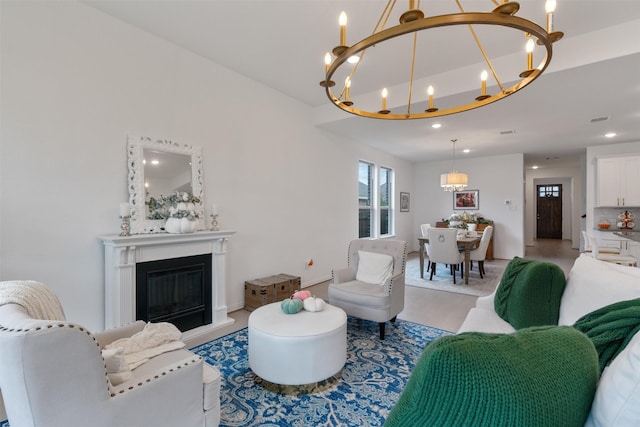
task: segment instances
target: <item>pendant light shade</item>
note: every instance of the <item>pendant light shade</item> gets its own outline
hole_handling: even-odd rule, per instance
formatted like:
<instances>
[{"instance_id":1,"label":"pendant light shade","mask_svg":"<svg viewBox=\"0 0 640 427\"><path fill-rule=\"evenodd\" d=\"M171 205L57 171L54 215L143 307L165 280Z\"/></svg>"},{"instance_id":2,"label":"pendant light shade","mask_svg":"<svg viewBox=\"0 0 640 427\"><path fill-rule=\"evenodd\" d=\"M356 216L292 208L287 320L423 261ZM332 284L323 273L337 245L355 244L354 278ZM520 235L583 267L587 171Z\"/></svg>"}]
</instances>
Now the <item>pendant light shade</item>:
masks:
<instances>
[{"instance_id":1,"label":"pendant light shade","mask_svg":"<svg viewBox=\"0 0 640 427\"><path fill-rule=\"evenodd\" d=\"M440 180L440 184L444 191L450 192L463 190L468 184L468 175L463 172L458 172L455 168L455 144L458 139L452 139L453 147L453 168L450 173L445 173L441 174Z\"/></svg>"}]
</instances>

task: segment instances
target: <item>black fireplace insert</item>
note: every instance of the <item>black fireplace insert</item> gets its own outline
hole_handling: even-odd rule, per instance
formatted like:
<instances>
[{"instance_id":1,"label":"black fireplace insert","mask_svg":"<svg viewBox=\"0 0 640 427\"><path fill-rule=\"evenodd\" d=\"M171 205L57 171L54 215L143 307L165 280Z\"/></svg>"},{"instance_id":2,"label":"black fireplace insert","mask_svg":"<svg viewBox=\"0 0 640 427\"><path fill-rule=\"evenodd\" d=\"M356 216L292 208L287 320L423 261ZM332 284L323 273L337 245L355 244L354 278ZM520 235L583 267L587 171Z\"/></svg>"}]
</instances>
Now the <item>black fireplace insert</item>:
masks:
<instances>
[{"instance_id":1,"label":"black fireplace insert","mask_svg":"<svg viewBox=\"0 0 640 427\"><path fill-rule=\"evenodd\" d=\"M200 255L145 262L136 264L136 319L151 322L170 322L183 332L212 322L212 265L211 254Z\"/></svg>"}]
</instances>

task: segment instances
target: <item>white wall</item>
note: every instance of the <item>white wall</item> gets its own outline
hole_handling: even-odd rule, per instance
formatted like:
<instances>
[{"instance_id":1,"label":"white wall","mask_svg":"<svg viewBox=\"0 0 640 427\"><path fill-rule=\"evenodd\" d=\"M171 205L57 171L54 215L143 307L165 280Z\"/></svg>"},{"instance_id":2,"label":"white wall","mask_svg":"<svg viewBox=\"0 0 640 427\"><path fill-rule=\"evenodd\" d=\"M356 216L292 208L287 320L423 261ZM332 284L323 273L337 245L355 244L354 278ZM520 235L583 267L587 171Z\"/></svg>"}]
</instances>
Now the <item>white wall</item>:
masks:
<instances>
[{"instance_id":1,"label":"white wall","mask_svg":"<svg viewBox=\"0 0 640 427\"><path fill-rule=\"evenodd\" d=\"M127 200L126 137L128 133L165 138L203 146L205 205L218 204L222 229L238 230L228 246L228 304L230 311L243 306L243 281L280 272L300 275L304 285L328 278L332 268L345 266L348 241L357 237L358 160L362 159L396 169L396 203L399 191L413 192L413 165L389 155L336 137L311 125L310 108L275 91L76 2L1 2L1 63L0 256L0 279L32 279L44 282L59 295L68 318L95 330L103 328L103 251L97 236L119 232L118 204ZM398 214L397 239L414 239L414 212ZM309 270L304 263L311 257L316 264Z\"/></svg>"},{"instance_id":2,"label":"white wall","mask_svg":"<svg viewBox=\"0 0 640 427\"><path fill-rule=\"evenodd\" d=\"M515 256L524 257L524 214L523 203L524 199L523 154L508 155L468 159L456 159L456 169L467 173L469 177L469 190L479 190L479 214L494 221L494 258L511 259ZM416 191L413 196L415 208L412 247L417 250L417 239L420 235L419 224L424 223L434 223L448 217L454 212L452 193L444 192L440 186L440 174L450 171L452 165L451 161L418 163L414 167L414 187ZM505 204L506 199L510 201L510 205ZM464 211L454 211L460 213Z\"/></svg>"}]
</instances>

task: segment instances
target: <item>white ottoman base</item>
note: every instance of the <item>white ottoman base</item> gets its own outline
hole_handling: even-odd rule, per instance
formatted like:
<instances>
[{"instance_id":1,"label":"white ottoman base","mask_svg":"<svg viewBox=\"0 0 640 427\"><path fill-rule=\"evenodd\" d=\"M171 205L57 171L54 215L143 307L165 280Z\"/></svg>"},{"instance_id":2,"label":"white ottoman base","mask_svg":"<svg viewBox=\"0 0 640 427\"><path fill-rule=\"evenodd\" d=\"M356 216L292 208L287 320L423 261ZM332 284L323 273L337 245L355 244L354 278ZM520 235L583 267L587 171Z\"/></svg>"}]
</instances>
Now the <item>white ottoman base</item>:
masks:
<instances>
[{"instance_id":1,"label":"white ottoman base","mask_svg":"<svg viewBox=\"0 0 640 427\"><path fill-rule=\"evenodd\" d=\"M272 383L287 385L299 385L317 382L333 376L342 369L346 361L346 313L339 308L328 305L320 312L312 312L304 311L291 315L283 313L279 303L274 303L259 308L250 314L248 325L248 345L249 365L255 374Z\"/></svg>"}]
</instances>

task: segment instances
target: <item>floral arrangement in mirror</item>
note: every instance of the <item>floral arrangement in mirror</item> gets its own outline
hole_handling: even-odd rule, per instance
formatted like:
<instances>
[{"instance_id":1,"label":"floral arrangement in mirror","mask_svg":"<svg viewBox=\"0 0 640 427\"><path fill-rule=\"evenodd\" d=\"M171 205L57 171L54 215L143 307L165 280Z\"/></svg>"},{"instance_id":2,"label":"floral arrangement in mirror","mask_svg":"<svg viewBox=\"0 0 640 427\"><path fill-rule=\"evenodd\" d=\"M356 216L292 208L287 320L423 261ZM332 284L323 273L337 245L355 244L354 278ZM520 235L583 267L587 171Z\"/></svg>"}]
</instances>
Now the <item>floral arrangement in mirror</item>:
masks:
<instances>
[{"instance_id":1,"label":"floral arrangement in mirror","mask_svg":"<svg viewBox=\"0 0 640 427\"><path fill-rule=\"evenodd\" d=\"M165 230L170 233L191 233L196 231L197 227L197 220L200 216L196 208L196 204L200 202L201 199L186 192L177 192L169 196L161 195L158 199L151 197L147 203L150 213L147 219L166 219Z\"/></svg>"}]
</instances>

